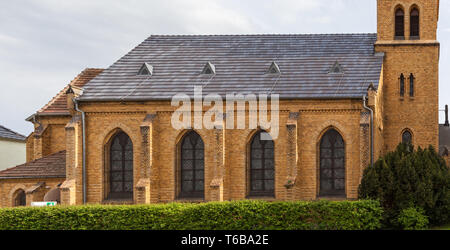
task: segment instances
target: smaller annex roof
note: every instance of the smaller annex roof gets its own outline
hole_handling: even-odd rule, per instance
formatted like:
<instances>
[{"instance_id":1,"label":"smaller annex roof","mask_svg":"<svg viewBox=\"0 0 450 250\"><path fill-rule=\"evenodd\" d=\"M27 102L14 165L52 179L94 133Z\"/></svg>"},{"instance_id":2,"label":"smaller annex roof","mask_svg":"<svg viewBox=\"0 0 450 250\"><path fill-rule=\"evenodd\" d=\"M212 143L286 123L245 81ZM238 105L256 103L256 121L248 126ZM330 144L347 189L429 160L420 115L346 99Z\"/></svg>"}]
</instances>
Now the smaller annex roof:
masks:
<instances>
[{"instance_id":1,"label":"smaller annex roof","mask_svg":"<svg viewBox=\"0 0 450 250\"><path fill-rule=\"evenodd\" d=\"M0 179L12 179L35 178L66 178L66 151L61 151L56 153L55 153L36 160L1 171L0 172Z\"/></svg>"},{"instance_id":2,"label":"smaller annex roof","mask_svg":"<svg viewBox=\"0 0 450 250\"><path fill-rule=\"evenodd\" d=\"M0 138L8 139L12 140L25 141L26 139L26 137L25 136L11 130L5 127L0 125Z\"/></svg>"},{"instance_id":3,"label":"smaller annex roof","mask_svg":"<svg viewBox=\"0 0 450 250\"><path fill-rule=\"evenodd\" d=\"M72 86L80 88L84 86L88 82L94 78L101 73L104 69L87 68L78 75L48 103L38 111L37 110L37 115L68 115L69 113L67 106L67 96L66 91Z\"/></svg>"}]
</instances>

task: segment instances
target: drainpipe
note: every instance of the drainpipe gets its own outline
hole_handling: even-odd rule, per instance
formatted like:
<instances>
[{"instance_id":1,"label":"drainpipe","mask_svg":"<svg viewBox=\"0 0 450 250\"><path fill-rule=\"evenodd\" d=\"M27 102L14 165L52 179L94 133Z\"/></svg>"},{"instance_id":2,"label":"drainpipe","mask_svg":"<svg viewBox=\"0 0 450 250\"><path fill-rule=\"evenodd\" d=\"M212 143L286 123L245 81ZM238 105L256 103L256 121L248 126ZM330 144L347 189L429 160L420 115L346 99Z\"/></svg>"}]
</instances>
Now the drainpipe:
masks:
<instances>
[{"instance_id":1,"label":"drainpipe","mask_svg":"<svg viewBox=\"0 0 450 250\"><path fill-rule=\"evenodd\" d=\"M85 112L79 109L78 105L78 101L74 98L72 99L75 105L75 110L81 113L82 123L82 186L83 200L83 204L86 204L86 159L85 134Z\"/></svg>"},{"instance_id":2,"label":"drainpipe","mask_svg":"<svg viewBox=\"0 0 450 250\"><path fill-rule=\"evenodd\" d=\"M448 105L445 105L445 122L444 126L448 127L450 126L449 119L449 114Z\"/></svg>"},{"instance_id":3,"label":"drainpipe","mask_svg":"<svg viewBox=\"0 0 450 250\"><path fill-rule=\"evenodd\" d=\"M370 122L371 134L370 139L371 143L370 148L370 157L371 167L373 167L374 161L374 136L373 119L374 114L373 110L366 105L366 95L364 95L363 98L363 105L365 109L370 111Z\"/></svg>"}]
</instances>

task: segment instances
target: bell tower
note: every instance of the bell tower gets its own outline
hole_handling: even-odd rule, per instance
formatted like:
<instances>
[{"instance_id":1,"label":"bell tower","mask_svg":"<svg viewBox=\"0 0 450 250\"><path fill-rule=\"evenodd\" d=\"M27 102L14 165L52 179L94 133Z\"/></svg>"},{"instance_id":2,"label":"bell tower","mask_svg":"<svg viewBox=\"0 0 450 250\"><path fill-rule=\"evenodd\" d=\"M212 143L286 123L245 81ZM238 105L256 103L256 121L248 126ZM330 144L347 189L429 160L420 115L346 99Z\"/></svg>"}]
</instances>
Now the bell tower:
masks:
<instances>
[{"instance_id":1,"label":"bell tower","mask_svg":"<svg viewBox=\"0 0 450 250\"><path fill-rule=\"evenodd\" d=\"M439 0L377 0L377 41L375 45L376 52L383 52L385 56L383 64L383 82L380 90L383 96L383 126L377 129L382 130L384 144L383 151L385 152L394 150L397 145L402 142L410 142L416 146L427 147L431 145L438 148L439 113L438 109L439 83L439 49L440 45L437 40L437 27L439 15Z\"/></svg>"}]
</instances>

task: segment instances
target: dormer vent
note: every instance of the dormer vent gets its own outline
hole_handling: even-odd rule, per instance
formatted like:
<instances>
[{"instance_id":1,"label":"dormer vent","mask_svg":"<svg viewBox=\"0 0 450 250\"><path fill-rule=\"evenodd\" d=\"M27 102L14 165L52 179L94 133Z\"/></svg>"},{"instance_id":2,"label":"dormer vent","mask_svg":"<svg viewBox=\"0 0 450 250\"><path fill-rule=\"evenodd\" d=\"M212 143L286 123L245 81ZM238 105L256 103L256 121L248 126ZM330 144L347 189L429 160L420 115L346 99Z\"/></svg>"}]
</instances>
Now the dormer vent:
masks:
<instances>
[{"instance_id":1,"label":"dormer vent","mask_svg":"<svg viewBox=\"0 0 450 250\"><path fill-rule=\"evenodd\" d=\"M215 67L215 65L210 62L207 62L207 63L204 67L202 71L202 74L210 75L212 74L216 74Z\"/></svg>"},{"instance_id":2,"label":"dormer vent","mask_svg":"<svg viewBox=\"0 0 450 250\"><path fill-rule=\"evenodd\" d=\"M138 70L138 75L151 75L149 76L153 75L153 66L148 63L144 63L141 67L139 71Z\"/></svg>"},{"instance_id":3,"label":"dormer vent","mask_svg":"<svg viewBox=\"0 0 450 250\"><path fill-rule=\"evenodd\" d=\"M270 66L268 71L266 72L269 74L280 74L281 72L279 67L277 63L276 62L272 62L271 66Z\"/></svg>"},{"instance_id":4,"label":"dormer vent","mask_svg":"<svg viewBox=\"0 0 450 250\"><path fill-rule=\"evenodd\" d=\"M339 73L337 74L342 73L340 74L344 73L343 69L339 62L337 61L336 61L329 71L328 73Z\"/></svg>"}]
</instances>

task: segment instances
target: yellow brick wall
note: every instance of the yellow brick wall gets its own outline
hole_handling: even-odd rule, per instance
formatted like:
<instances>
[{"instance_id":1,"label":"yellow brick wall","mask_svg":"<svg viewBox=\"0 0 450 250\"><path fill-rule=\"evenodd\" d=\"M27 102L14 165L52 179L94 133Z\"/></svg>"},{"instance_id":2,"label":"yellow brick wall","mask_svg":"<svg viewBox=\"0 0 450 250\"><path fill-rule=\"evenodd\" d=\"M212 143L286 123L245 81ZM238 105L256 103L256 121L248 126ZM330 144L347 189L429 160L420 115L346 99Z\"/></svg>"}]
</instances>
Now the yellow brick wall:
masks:
<instances>
[{"instance_id":1,"label":"yellow brick wall","mask_svg":"<svg viewBox=\"0 0 450 250\"><path fill-rule=\"evenodd\" d=\"M438 149L438 97L439 57L439 44L436 40L436 34L438 14L438 0L406 0L400 1L378 0L378 40L375 48L377 52L384 52L385 56L383 68L384 126L383 134L385 146L383 152L392 151L401 141L402 132L406 129L410 129L413 134L413 145L424 147L431 145ZM405 10L405 41L393 41L394 23L394 10L400 4ZM420 13L420 40L409 40L409 11L414 4L418 6ZM409 96L409 74L414 73L415 81L414 97ZM399 77L403 73L405 77L405 94L403 98L400 97Z\"/></svg>"},{"instance_id":2,"label":"yellow brick wall","mask_svg":"<svg viewBox=\"0 0 450 250\"><path fill-rule=\"evenodd\" d=\"M45 193L52 189L56 187L64 181L64 179L58 178L48 178L44 179L12 179L0 180L0 207L10 207L14 205L13 200L14 202L14 195L17 190L21 189L25 191L37 183L41 182L45 182L45 186L41 189L35 194L27 194L27 205L30 205L32 201L43 201L43 197Z\"/></svg>"},{"instance_id":3,"label":"yellow brick wall","mask_svg":"<svg viewBox=\"0 0 450 250\"><path fill-rule=\"evenodd\" d=\"M157 115L153 124L154 134L152 143L154 148L152 172L151 177L153 196L152 200L156 202L169 202L177 199L176 190L177 145L184 132L171 128L171 116L174 109L169 103L148 102L139 104L97 103L91 103L83 104L81 108L86 111L87 153L87 202L92 203L102 203L107 196L107 184L105 180L105 169L107 162L105 155L105 146L118 128L129 134L133 143L134 155L134 184L138 183L142 176L144 164L142 160L142 138L140 127L146 115L153 113ZM346 188L347 198L356 198L361 171L360 160L360 120L362 108L362 100L339 100L334 101L285 101L280 103L280 126L279 137L275 141L275 199L280 200L288 199L285 185L288 177L287 162L286 158L288 145L287 130L286 125L290 112L298 112L298 143L297 180L293 188L293 195L290 199L316 199L318 192L318 145L322 135L331 127L341 132L346 144ZM247 129L241 130L225 130L224 149L225 156L223 186L223 200L247 199L247 146L255 131ZM197 130L205 144L205 200L213 200L217 197L210 185L213 179L217 177L217 162L214 154L217 152L216 138L214 130ZM79 175L73 178L82 178Z\"/></svg>"},{"instance_id":4,"label":"yellow brick wall","mask_svg":"<svg viewBox=\"0 0 450 250\"><path fill-rule=\"evenodd\" d=\"M420 23L420 36L421 40L436 40L439 5L439 0L377 0L377 20L378 26L377 25L378 41L385 41L394 40L395 23L394 20L394 13L398 6L404 10L405 16L404 22L405 24L405 42L408 42L410 31L410 11L414 5L418 8L420 15L419 21Z\"/></svg>"}]
</instances>

